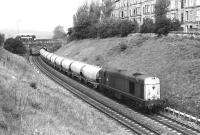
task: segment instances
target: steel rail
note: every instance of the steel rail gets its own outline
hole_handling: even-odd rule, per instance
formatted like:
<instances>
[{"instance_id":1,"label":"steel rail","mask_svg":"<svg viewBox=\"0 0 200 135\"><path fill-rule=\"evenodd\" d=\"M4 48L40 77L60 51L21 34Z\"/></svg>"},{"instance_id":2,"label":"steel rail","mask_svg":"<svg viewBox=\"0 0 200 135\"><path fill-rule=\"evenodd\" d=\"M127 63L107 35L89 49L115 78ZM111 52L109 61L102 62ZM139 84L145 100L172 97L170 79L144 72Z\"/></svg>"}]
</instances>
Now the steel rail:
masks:
<instances>
[{"instance_id":1,"label":"steel rail","mask_svg":"<svg viewBox=\"0 0 200 135\"><path fill-rule=\"evenodd\" d=\"M169 117L162 114L159 114L155 117L159 117L157 118L164 120L162 121L167 121L166 124L167 122L169 126L175 129L175 128L181 131L184 131L181 133L185 133L183 134L187 133L188 135L192 134L190 135L195 134L200 134L200 130L197 129L188 125L178 121L174 119ZM177 127L174 127L175 126Z\"/></svg>"},{"instance_id":2,"label":"steel rail","mask_svg":"<svg viewBox=\"0 0 200 135\"><path fill-rule=\"evenodd\" d=\"M200 132L194 131L196 130L191 129L191 127L189 128L186 126L180 123L179 123L176 121L172 119L167 118L160 115L156 115L152 116L151 115L147 115L147 117L151 118L151 119L156 121L159 122L159 123L164 125L167 126L167 127L173 129L171 130L178 132L176 133L180 133L184 135L196 135L200 134Z\"/></svg>"}]
</instances>

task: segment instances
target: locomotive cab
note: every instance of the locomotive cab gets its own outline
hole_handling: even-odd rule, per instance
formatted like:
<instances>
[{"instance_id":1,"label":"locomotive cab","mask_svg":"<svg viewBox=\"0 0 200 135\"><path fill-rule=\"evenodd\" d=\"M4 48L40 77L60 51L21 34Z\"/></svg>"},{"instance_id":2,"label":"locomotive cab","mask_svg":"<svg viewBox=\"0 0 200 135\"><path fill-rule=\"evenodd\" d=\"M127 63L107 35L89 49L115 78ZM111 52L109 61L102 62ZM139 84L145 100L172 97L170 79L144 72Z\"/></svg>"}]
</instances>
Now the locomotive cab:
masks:
<instances>
[{"instance_id":1,"label":"locomotive cab","mask_svg":"<svg viewBox=\"0 0 200 135\"><path fill-rule=\"evenodd\" d=\"M147 100L159 100L160 98L160 82L158 78L156 77L147 77L149 78L145 78L144 81L144 99Z\"/></svg>"}]
</instances>

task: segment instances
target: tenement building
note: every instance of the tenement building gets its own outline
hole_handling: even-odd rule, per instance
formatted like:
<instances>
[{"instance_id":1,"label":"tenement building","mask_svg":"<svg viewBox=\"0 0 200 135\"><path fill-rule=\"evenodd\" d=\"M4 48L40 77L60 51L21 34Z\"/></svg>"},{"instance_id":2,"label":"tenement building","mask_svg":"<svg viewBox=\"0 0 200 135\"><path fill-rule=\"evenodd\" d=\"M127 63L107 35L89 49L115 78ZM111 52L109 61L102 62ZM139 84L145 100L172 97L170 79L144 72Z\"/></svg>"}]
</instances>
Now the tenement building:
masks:
<instances>
[{"instance_id":1,"label":"tenement building","mask_svg":"<svg viewBox=\"0 0 200 135\"><path fill-rule=\"evenodd\" d=\"M154 20L155 20L154 15L155 6L156 0L114 0L114 9L111 15L112 17L117 18L124 19L128 19L133 21L137 21L140 25L142 24L144 19L146 18L150 18ZM183 25L184 29L186 32L191 31L189 32L198 31L199 28L200 30L200 0L170 0L169 11L167 14L167 17L173 19L177 19L181 21Z\"/></svg>"}]
</instances>

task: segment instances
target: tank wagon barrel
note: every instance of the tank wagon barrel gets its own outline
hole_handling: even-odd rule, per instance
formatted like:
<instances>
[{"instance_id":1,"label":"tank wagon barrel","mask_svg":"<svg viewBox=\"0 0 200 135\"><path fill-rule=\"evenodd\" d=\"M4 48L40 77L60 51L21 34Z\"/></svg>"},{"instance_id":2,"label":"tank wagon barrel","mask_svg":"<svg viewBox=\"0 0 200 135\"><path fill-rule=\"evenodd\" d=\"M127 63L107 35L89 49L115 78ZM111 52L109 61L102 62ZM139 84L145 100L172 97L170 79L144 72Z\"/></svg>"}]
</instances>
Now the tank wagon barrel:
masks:
<instances>
[{"instance_id":1,"label":"tank wagon barrel","mask_svg":"<svg viewBox=\"0 0 200 135\"><path fill-rule=\"evenodd\" d=\"M51 61L51 57L54 55L51 53L49 53L46 57L48 61Z\"/></svg>"},{"instance_id":2,"label":"tank wagon barrel","mask_svg":"<svg viewBox=\"0 0 200 135\"><path fill-rule=\"evenodd\" d=\"M70 70L70 66L74 61L66 58L62 61L61 66L62 66L64 70Z\"/></svg>"},{"instance_id":3,"label":"tank wagon barrel","mask_svg":"<svg viewBox=\"0 0 200 135\"><path fill-rule=\"evenodd\" d=\"M72 62L70 68L72 72L76 74L81 75L81 71L83 67L87 65L88 64L84 63L78 61L74 61L73 64Z\"/></svg>"},{"instance_id":4,"label":"tank wagon barrel","mask_svg":"<svg viewBox=\"0 0 200 135\"><path fill-rule=\"evenodd\" d=\"M99 78L99 72L101 69L102 68L95 66L91 65L87 65L83 67L81 71L83 76L89 80L97 82Z\"/></svg>"},{"instance_id":5,"label":"tank wagon barrel","mask_svg":"<svg viewBox=\"0 0 200 135\"><path fill-rule=\"evenodd\" d=\"M53 63L51 64L55 64L55 60L57 57L57 55L52 55L50 59L50 61Z\"/></svg>"},{"instance_id":6,"label":"tank wagon barrel","mask_svg":"<svg viewBox=\"0 0 200 135\"><path fill-rule=\"evenodd\" d=\"M60 66L61 66L62 61L66 58L58 56L57 57L55 60L55 63Z\"/></svg>"}]
</instances>

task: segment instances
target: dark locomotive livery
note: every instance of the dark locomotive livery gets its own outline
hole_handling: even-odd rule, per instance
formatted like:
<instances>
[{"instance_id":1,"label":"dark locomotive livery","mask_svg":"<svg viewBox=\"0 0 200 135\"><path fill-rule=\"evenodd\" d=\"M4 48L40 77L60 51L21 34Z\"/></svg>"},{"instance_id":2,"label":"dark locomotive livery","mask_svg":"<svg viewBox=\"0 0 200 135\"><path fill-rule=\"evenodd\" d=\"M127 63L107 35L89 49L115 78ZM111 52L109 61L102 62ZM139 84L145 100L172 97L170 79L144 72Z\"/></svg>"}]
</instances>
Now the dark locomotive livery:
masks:
<instances>
[{"instance_id":1,"label":"dark locomotive livery","mask_svg":"<svg viewBox=\"0 0 200 135\"><path fill-rule=\"evenodd\" d=\"M97 66L87 64L82 62L76 61L62 57L59 56L52 53L47 52L46 49L41 49L40 54L43 60L52 65L53 67L58 69L64 72L69 76L74 78L75 77L82 82L88 85L92 86L97 89L104 92L108 92L108 93L116 98L121 99L126 101L130 104L132 104L143 110L153 111L157 111L162 107L163 103L163 102L160 98L160 82L159 78L155 77L151 77L146 75L137 73L130 76L131 75L126 75L116 70L111 69L107 69L101 68Z\"/></svg>"}]
</instances>

